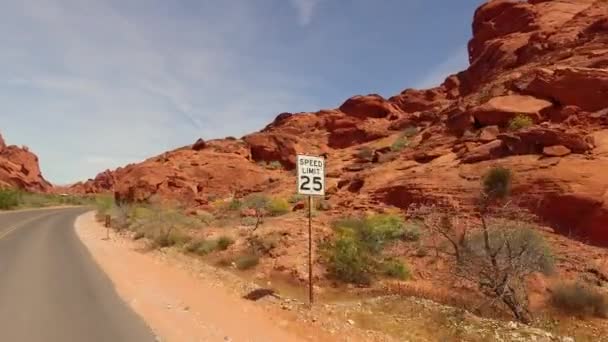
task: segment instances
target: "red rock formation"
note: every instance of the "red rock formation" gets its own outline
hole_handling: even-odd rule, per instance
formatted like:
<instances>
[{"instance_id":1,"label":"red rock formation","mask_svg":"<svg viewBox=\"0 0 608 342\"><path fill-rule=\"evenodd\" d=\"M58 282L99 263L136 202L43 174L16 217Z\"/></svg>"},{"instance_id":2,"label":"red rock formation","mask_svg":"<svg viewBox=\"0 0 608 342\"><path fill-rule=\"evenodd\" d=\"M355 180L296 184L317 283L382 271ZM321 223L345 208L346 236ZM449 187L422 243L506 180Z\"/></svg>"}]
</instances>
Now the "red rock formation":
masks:
<instances>
[{"instance_id":1,"label":"red rock formation","mask_svg":"<svg viewBox=\"0 0 608 342\"><path fill-rule=\"evenodd\" d=\"M0 187L14 187L28 191L45 192L50 190L52 185L42 177L37 156L24 147L8 146L0 134Z\"/></svg>"},{"instance_id":2,"label":"red rock formation","mask_svg":"<svg viewBox=\"0 0 608 342\"><path fill-rule=\"evenodd\" d=\"M474 15L473 36L469 44L470 68L448 78L438 87L427 90L407 89L387 100L378 95L356 96L349 99L337 109L295 114L283 113L261 131L245 136L242 140L226 139L206 142L204 148L176 150L97 178L79 186L96 191L114 184L117 197L129 200L146 200L155 194L183 201L192 206L204 205L209 197L263 191L287 196L293 193L294 179L292 172L296 153L321 154L328 156L328 188L334 189L327 197L334 207L346 211L355 208L379 208L388 205L404 208L415 202L451 202L466 208L473 204L482 174L492 166L501 165L512 169L516 175L515 197L560 231L571 230L595 243L608 245L608 180L605 175L608 168L608 21L608 2L601 0L520 1L494 0L480 7ZM533 117L533 126L509 132L508 121L520 113ZM372 159L359 158L362 148L371 150ZM281 170L261 164L275 161L281 164Z\"/></svg>"}]
</instances>

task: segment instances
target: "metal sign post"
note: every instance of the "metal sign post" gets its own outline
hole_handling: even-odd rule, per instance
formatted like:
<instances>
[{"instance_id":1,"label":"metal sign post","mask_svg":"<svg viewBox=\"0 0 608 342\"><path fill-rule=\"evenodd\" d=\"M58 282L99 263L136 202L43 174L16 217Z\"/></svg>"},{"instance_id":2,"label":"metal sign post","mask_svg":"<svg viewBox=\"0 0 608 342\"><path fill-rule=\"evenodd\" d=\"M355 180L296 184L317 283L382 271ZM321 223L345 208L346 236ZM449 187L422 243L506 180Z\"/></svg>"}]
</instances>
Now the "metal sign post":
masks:
<instances>
[{"instance_id":1,"label":"metal sign post","mask_svg":"<svg viewBox=\"0 0 608 342\"><path fill-rule=\"evenodd\" d=\"M304 155L297 155L297 193L308 196L308 232L309 237L308 250L309 288L309 303L312 308L314 301L313 272L312 222L313 196L325 196L325 159L321 157L308 156Z\"/></svg>"}]
</instances>

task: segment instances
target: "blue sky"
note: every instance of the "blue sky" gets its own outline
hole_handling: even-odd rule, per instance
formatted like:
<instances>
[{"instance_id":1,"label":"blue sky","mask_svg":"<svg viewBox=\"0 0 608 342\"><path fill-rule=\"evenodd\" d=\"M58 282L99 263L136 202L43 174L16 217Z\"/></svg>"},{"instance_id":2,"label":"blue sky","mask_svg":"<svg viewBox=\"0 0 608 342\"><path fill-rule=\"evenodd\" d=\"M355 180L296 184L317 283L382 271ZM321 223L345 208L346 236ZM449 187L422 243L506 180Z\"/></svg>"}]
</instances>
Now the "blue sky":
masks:
<instances>
[{"instance_id":1,"label":"blue sky","mask_svg":"<svg viewBox=\"0 0 608 342\"><path fill-rule=\"evenodd\" d=\"M200 137L207 139L228 136L240 136L261 128L281 112L301 112L337 107L347 98L356 94L378 93L388 97L408 87L427 87L440 83L446 75L464 69L467 64L466 44L471 35L471 19L480 0L175 0L6 0L0 13L0 131L9 143L28 146L39 155L44 175L52 182L62 184L86 179L107 168L113 168L191 143Z\"/></svg>"}]
</instances>

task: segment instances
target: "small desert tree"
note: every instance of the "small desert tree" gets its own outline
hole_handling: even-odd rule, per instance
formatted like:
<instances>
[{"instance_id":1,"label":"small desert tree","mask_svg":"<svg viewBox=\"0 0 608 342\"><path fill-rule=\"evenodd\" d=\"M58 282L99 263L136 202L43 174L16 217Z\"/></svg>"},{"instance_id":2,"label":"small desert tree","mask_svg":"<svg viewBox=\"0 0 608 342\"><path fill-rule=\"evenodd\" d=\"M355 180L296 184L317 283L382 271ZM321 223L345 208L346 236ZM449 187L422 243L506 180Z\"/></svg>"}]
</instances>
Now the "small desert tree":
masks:
<instances>
[{"instance_id":1,"label":"small desert tree","mask_svg":"<svg viewBox=\"0 0 608 342\"><path fill-rule=\"evenodd\" d=\"M263 222L267 212L266 208L267 208L271 200L266 196L262 194L252 194L245 199L245 207L252 209L255 213L256 222L253 230L255 231Z\"/></svg>"},{"instance_id":2,"label":"small desert tree","mask_svg":"<svg viewBox=\"0 0 608 342\"><path fill-rule=\"evenodd\" d=\"M535 272L549 273L554 263L548 248L540 234L535 230L533 225L520 219L524 217L522 209L512 208L509 203L505 203L510 193L512 178L511 170L501 167L492 168L484 177L478 205L478 212L481 223L481 230L466 241L463 258L459 264L460 273L477 282L483 294L506 305L516 318L523 323L530 323L525 278ZM518 219L518 213L522 214Z\"/></svg>"},{"instance_id":3,"label":"small desert tree","mask_svg":"<svg viewBox=\"0 0 608 342\"><path fill-rule=\"evenodd\" d=\"M469 229L467 220L461 220L458 215L462 213L458 208L448 205L437 205L433 204L427 205L421 205L413 204L408 210L408 217L418 223L429 231L433 240L433 246L438 257L441 249L438 244L435 236L440 236L448 242L452 248L452 254L456 259L457 263L461 261L461 249L464 247Z\"/></svg>"},{"instance_id":4,"label":"small desert tree","mask_svg":"<svg viewBox=\"0 0 608 342\"><path fill-rule=\"evenodd\" d=\"M510 170L500 167L491 169L483 178L482 188L476 208L477 218L472 217L459 220L462 213L457 209L447 206L424 206L414 207L411 211L410 218L418 219L432 232L446 239L453 246L457 275L478 285L480 291L494 303L500 303L510 310L516 319L524 323L529 323L531 319L528 307L528 297L524 280L531 274L537 272L546 273L552 271L553 261L549 248L524 211L507 201L510 192L512 177Z\"/></svg>"},{"instance_id":5,"label":"small desert tree","mask_svg":"<svg viewBox=\"0 0 608 342\"><path fill-rule=\"evenodd\" d=\"M494 302L501 302L512 312L515 318L524 323L530 323L530 314L528 310L528 296L525 284L526 277L535 272L549 273L553 266L553 259L548 247L538 232L526 223L506 219L488 218L484 229L471 235L462 251L461 260L458 264L458 271L464 277L477 283L482 293Z\"/></svg>"}]
</instances>

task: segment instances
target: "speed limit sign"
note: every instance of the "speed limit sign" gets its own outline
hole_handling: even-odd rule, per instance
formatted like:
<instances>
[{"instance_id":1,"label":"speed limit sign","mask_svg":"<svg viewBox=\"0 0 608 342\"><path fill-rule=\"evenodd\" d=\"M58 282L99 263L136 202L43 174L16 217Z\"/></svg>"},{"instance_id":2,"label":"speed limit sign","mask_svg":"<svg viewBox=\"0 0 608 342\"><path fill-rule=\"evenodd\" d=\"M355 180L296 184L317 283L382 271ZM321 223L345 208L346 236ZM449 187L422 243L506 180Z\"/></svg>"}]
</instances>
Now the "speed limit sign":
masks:
<instances>
[{"instance_id":1,"label":"speed limit sign","mask_svg":"<svg viewBox=\"0 0 608 342\"><path fill-rule=\"evenodd\" d=\"M313 196L325 196L325 159L321 157L317 157L304 155L297 155L297 190L298 194Z\"/></svg>"}]
</instances>

